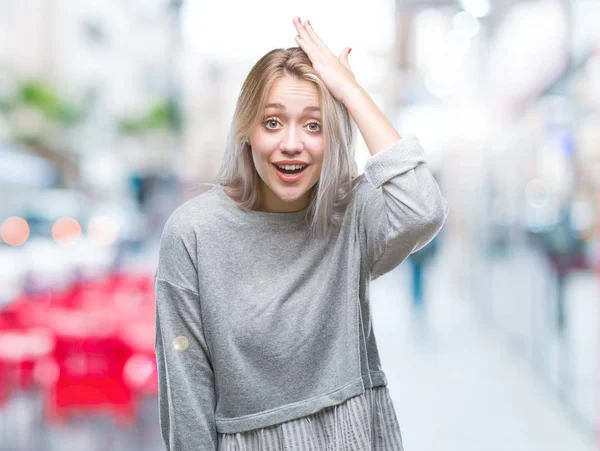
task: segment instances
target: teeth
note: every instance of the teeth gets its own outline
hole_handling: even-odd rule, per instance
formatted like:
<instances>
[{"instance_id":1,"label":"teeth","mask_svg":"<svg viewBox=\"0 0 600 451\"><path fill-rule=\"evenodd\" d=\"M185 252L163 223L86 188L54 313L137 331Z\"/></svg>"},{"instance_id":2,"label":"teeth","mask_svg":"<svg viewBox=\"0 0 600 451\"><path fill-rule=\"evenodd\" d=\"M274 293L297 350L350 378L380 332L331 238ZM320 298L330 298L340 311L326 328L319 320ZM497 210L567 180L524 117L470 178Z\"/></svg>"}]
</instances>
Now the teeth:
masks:
<instances>
[{"instance_id":1,"label":"teeth","mask_svg":"<svg viewBox=\"0 0 600 451\"><path fill-rule=\"evenodd\" d=\"M282 165L276 165L280 168L282 168L288 170L295 170L306 167L306 165L286 165L280 166Z\"/></svg>"}]
</instances>

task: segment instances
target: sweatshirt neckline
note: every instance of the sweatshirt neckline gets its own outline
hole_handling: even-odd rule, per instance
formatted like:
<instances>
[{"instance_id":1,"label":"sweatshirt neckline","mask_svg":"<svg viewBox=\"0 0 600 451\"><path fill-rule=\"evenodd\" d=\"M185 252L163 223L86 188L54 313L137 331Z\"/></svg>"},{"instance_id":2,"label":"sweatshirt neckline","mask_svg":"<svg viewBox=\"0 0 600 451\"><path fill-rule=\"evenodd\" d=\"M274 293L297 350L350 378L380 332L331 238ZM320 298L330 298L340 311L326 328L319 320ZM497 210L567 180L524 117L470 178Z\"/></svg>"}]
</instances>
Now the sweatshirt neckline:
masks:
<instances>
[{"instance_id":1,"label":"sweatshirt neckline","mask_svg":"<svg viewBox=\"0 0 600 451\"><path fill-rule=\"evenodd\" d=\"M302 209L294 212L270 212L254 210L247 210L240 207L234 200L230 198L224 190L222 185L216 185L217 190L222 197L226 198L226 202L237 211L246 217L259 220L261 219L278 221L290 221L295 222L305 218L308 210L308 206Z\"/></svg>"}]
</instances>

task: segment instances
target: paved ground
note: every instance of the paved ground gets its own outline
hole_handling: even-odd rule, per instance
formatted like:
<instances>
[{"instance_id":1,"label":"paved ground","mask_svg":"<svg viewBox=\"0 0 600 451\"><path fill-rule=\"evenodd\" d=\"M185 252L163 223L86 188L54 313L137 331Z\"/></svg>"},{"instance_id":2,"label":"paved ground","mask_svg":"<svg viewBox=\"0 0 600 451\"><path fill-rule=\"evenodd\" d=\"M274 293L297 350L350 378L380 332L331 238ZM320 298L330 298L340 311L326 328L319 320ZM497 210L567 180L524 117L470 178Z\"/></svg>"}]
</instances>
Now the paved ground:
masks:
<instances>
[{"instance_id":1,"label":"paved ground","mask_svg":"<svg viewBox=\"0 0 600 451\"><path fill-rule=\"evenodd\" d=\"M456 283L451 259L447 254L432 265L428 287L429 302L427 321L415 314L411 308L408 288L410 274L406 263L375 281L371 285L374 325L383 362L402 429L405 451L534 451L585 451L593 450L592 434L570 415L554 394L552 387L542 382L529 363L525 353L515 352L502 337L502 328L486 326L474 302L467 299Z\"/></svg>"}]
</instances>

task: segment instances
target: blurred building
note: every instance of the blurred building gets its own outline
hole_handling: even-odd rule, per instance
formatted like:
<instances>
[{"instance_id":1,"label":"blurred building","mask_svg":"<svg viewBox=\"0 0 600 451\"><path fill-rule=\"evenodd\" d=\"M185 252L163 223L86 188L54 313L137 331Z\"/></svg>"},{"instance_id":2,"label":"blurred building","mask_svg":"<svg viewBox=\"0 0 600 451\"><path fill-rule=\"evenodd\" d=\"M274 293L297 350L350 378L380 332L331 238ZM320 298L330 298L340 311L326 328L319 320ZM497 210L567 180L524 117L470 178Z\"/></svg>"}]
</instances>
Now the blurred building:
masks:
<instances>
[{"instance_id":1,"label":"blurred building","mask_svg":"<svg viewBox=\"0 0 600 451\"><path fill-rule=\"evenodd\" d=\"M95 0L74 1L36 0L15 1L3 0L0 4L0 71L2 78L0 97L9 96L24 82L34 80L52 88L54 92L71 103L85 105L85 120L68 129L67 137L53 150L73 157L78 163L82 183L90 190L104 190L123 193L127 172L153 173L163 171L171 165L178 150L172 131L163 124L144 124L143 119L148 117L162 105L170 105L177 102L179 48L178 15L180 6L177 2L157 1L102 2ZM58 126L31 108L24 107L7 116L10 126L3 122L4 138L10 140L10 130L17 134L19 126L31 132L51 135L50 130ZM140 127L133 133L123 133L123 122L142 123L146 128Z\"/></svg>"}]
</instances>

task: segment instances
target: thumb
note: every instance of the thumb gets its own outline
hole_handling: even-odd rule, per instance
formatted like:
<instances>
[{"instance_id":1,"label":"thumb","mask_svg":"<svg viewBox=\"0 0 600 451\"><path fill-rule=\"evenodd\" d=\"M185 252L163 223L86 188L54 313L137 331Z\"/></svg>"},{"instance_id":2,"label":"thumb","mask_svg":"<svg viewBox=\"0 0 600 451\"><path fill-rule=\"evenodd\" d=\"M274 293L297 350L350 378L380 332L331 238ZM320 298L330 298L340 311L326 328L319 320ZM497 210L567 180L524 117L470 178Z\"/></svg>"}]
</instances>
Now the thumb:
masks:
<instances>
[{"instance_id":1,"label":"thumb","mask_svg":"<svg viewBox=\"0 0 600 451\"><path fill-rule=\"evenodd\" d=\"M339 60L343 65L349 69L350 69L350 65L349 62L348 57L352 49L353 48L348 47L341 52L339 56Z\"/></svg>"}]
</instances>

